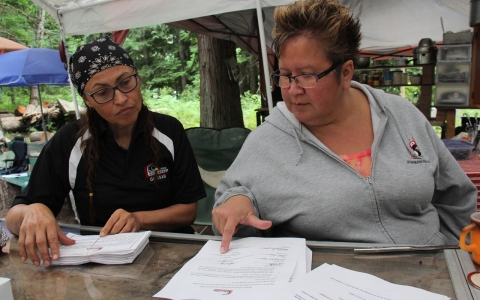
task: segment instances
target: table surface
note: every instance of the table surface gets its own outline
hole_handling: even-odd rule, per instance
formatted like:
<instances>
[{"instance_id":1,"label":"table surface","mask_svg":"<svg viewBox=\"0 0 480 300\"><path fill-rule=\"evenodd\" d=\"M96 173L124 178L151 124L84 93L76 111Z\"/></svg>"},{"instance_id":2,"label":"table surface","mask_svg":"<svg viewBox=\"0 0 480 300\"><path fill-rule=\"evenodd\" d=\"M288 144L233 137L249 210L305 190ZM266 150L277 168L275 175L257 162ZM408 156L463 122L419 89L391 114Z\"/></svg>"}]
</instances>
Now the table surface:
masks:
<instances>
[{"instance_id":1,"label":"table surface","mask_svg":"<svg viewBox=\"0 0 480 300\"><path fill-rule=\"evenodd\" d=\"M480 154L473 152L469 160L459 160L457 161L467 175L480 175Z\"/></svg>"},{"instance_id":2,"label":"table surface","mask_svg":"<svg viewBox=\"0 0 480 300\"><path fill-rule=\"evenodd\" d=\"M36 299L149 299L164 287L180 268L197 253L208 239L217 239L219 237L152 232L152 240L132 264L122 265L102 265L93 263L74 266L64 266L36 267L28 261L24 263L19 256L15 238L11 239L10 254L0 254L0 277L10 278L15 300ZM466 283L466 275L476 268L468 254L462 250L415 251L406 253L360 254L354 253L353 248L367 247L367 244L307 242L307 246L313 251L312 269L324 263L334 264L348 269L368 273L393 283L417 287L447 296L453 299L480 299L479 291Z\"/></svg>"}]
</instances>

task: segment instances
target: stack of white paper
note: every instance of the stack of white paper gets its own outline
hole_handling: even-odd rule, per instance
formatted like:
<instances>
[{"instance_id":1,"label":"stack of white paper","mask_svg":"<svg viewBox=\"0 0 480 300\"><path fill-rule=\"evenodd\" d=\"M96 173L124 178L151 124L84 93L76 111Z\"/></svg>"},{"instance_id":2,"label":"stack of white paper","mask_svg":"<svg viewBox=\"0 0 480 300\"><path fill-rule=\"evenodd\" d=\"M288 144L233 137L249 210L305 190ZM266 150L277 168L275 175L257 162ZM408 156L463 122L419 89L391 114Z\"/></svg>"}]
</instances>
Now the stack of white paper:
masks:
<instances>
[{"instance_id":1,"label":"stack of white paper","mask_svg":"<svg viewBox=\"0 0 480 300\"><path fill-rule=\"evenodd\" d=\"M370 274L349 270L335 265L323 264L307 274L303 278L290 283L277 290L272 296L261 299L279 300L306 300L335 299L351 300L366 299L375 299L396 300L411 299L434 300L446 300L450 298L423 290L418 288L402 285L393 284ZM250 298L253 299L259 299L261 298Z\"/></svg>"},{"instance_id":2,"label":"stack of white paper","mask_svg":"<svg viewBox=\"0 0 480 300\"><path fill-rule=\"evenodd\" d=\"M229 300L240 299L264 299L277 289L286 284L292 279L303 276L310 271L311 261L311 251L307 248L305 239L297 238L244 238L231 242L229 251L225 254L220 254L220 241L208 241L195 257L185 264L162 290L153 296L156 297L174 299L203 299L207 300L224 299L227 294Z\"/></svg>"},{"instance_id":3,"label":"stack of white paper","mask_svg":"<svg viewBox=\"0 0 480 300\"><path fill-rule=\"evenodd\" d=\"M142 251L148 243L151 231L146 231L142 232L122 233L112 235L108 235L104 237L97 235L88 235L84 236L71 233L66 235L77 242L73 245L60 245L60 258L56 260L52 260L52 265L76 265L91 262L103 264L121 264L132 263L134 260Z\"/></svg>"}]
</instances>

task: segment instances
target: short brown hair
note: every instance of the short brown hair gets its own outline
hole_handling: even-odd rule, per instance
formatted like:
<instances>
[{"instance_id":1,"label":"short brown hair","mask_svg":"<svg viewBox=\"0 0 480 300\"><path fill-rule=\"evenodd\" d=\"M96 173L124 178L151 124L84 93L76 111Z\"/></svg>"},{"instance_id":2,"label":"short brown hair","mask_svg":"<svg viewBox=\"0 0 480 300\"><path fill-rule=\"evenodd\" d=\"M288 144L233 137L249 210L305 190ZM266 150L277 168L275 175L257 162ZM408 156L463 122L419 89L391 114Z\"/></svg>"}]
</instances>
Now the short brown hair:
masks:
<instances>
[{"instance_id":1,"label":"short brown hair","mask_svg":"<svg viewBox=\"0 0 480 300\"><path fill-rule=\"evenodd\" d=\"M358 19L354 19L346 6L342 5L335 0L297 0L296 2L286 5L277 7L274 13L275 25L273 29L273 48L276 53L277 57L280 57L283 44L290 38L302 35L314 40L332 63L343 62L354 59L358 54L361 40L360 25Z\"/></svg>"}]
</instances>

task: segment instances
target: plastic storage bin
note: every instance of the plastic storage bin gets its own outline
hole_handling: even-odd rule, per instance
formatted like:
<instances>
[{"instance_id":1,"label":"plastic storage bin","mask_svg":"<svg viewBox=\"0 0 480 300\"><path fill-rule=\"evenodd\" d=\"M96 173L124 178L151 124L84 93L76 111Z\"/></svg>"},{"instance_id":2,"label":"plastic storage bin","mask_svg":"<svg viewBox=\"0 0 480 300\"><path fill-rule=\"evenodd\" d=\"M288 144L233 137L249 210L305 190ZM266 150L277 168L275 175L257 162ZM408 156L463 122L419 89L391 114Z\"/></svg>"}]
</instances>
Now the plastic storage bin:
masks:
<instances>
[{"instance_id":1,"label":"plastic storage bin","mask_svg":"<svg viewBox=\"0 0 480 300\"><path fill-rule=\"evenodd\" d=\"M436 83L469 83L470 79L471 65L470 63L438 63L437 66L437 75L436 73L437 78Z\"/></svg>"},{"instance_id":2,"label":"plastic storage bin","mask_svg":"<svg viewBox=\"0 0 480 300\"><path fill-rule=\"evenodd\" d=\"M471 60L471 45L445 45L439 47L438 58L438 62L445 61L466 61L470 62Z\"/></svg>"},{"instance_id":3,"label":"plastic storage bin","mask_svg":"<svg viewBox=\"0 0 480 300\"><path fill-rule=\"evenodd\" d=\"M468 106L469 102L469 84L444 84L442 85L437 85L435 91L435 106Z\"/></svg>"},{"instance_id":4,"label":"plastic storage bin","mask_svg":"<svg viewBox=\"0 0 480 300\"><path fill-rule=\"evenodd\" d=\"M456 160L467 160L471 158L471 155L474 148L474 145L466 141L458 140L442 139L442 140L447 148L449 150Z\"/></svg>"}]
</instances>

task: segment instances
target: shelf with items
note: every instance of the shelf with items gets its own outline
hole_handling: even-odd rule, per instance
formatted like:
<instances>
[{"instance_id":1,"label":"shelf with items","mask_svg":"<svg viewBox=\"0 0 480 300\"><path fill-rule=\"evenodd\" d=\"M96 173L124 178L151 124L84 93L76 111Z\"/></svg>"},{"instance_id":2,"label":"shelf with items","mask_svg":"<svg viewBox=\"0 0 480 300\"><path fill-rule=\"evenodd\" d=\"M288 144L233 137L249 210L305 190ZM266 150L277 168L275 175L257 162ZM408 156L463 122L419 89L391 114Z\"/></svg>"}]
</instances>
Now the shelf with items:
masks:
<instances>
[{"instance_id":1,"label":"shelf with items","mask_svg":"<svg viewBox=\"0 0 480 300\"><path fill-rule=\"evenodd\" d=\"M408 99L417 106L418 109L424 114L427 119L432 120L431 111L434 97L435 75L435 63L409 65L403 66L395 66L391 60L388 65L376 66L371 66L364 68L356 68L355 73L359 82L362 82L360 75L362 73L382 72L383 75L387 69L392 75L392 84L385 84L381 81L378 85L370 84L375 88L379 88L384 90L388 93L396 94ZM396 70L402 71L402 81L398 84L394 84L392 71ZM410 75L420 75L421 79L419 84L412 84L410 79L407 77ZM404 74L408 74L406 79L403 78Z\"/></svg>"},{"instance_id":2,"label":"shelf with items","mask_svg":"<svg viewBox=\"0 0 480 300\"><path fill-rule=\"evenodd\" d=\"M360 70L364 70L387 69L392 69L411 68L417 68L421 69L426 66L435 66L435 64L424 64L420 65L408 64L406 65L400 66L402 65L384 65L372 66L361 68L355 68L356 71Z\"/></svg>"},{"instance_id":3,"label":"shelf with items","mask_svg":"<svg viewBox=\"0 0 480 300\"><path fill-rule=\"evenodd\" d=\"M390 65L380 66L374 66L363 68L359 68L355 69L355 73L354 80L358 81L358 82L371 85L371 86L380 88L394 86L392 87L411 86L430 86L434 85L434 78L428 71L426 75L424 70L429 67L434 69L435 64L430 64L426 65L416 65L394 66ZM375 80L375 76L379 77L378 81ZM368 80L370 77L371 81Z\"/></svg>"},{"instance_id":4,"label":"shelf with items","mask_svg":"<svg viewBox=\"0 0 480 300\"><path fill-rule=\"evenodd\" d=\"M434 102L436 107L441 107L464 108L470 106L470 88L471 66L471 45L467 44L461 44L459 45L444 45L439 47L438 61L437 66L437 72L435 80L436 89Z\"/></svg>"}]
</instances>

